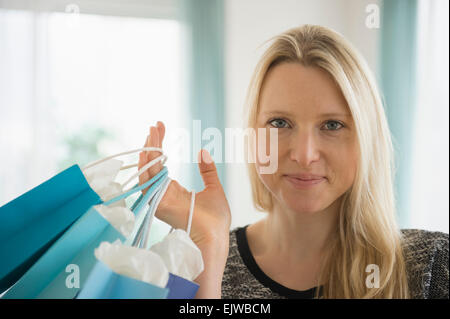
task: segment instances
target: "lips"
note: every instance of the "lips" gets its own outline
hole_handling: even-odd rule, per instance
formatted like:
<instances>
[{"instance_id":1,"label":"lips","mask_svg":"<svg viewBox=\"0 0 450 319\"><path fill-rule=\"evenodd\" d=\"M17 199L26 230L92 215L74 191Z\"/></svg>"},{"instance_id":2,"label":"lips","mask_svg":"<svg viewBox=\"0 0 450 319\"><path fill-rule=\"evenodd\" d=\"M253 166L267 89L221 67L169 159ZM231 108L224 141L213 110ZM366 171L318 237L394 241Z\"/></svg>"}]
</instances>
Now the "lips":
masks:
<instances>
[{"instance_id":1,"label":"lips","mask_svg":"<svg viewBox=\"0 0 450 319\"><path fill-rule=\"evenodd\" d=\"M284 176L286 176L290 178L293 178L298 179L304 181L320 180L325 178L324 176L309 174L288 174Z\"/></svg>"},{"instance_id":2,"label":"lips","mask_svg":"<svg viewBox=\"0 0 450 319\"><path fill-rule=\"evenodd\" d=\"M326 180L326 178L322 176L317 175L305 174L291 174L287 175L283 175L289 183L296 188L301 189L306 189L317 185L321 183Z\"/></svg>"}]
</instances>

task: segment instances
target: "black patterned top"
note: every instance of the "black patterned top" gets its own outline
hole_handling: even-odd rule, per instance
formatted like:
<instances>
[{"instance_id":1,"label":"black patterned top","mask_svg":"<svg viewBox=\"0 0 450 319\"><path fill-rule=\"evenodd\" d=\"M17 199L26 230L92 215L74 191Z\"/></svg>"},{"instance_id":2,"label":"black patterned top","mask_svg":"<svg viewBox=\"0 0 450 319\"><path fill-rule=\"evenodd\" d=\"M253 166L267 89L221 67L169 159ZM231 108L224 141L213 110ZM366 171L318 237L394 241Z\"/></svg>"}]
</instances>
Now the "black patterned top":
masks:
<instances>
[{"instance_id":1,"label":"black patterned top","mask_svg":"<svg viewBox=\"0 0 450 319\"><path fill-rule=\"evenodd\" d=\"M415 229L406 229L401 230L403 238L408 280L411 298L418 299L424 299L449 298L449 235L445 233ZM230 231L230 242L229 253L222 283L222 298L227 299L231 298L236 299L250 298L263 299L296 298L313 298L317 287L304 291L298 291L285 287L268 277L258 266L250 251L247 240L246 226Z\"/></svg>"}]
</instances>

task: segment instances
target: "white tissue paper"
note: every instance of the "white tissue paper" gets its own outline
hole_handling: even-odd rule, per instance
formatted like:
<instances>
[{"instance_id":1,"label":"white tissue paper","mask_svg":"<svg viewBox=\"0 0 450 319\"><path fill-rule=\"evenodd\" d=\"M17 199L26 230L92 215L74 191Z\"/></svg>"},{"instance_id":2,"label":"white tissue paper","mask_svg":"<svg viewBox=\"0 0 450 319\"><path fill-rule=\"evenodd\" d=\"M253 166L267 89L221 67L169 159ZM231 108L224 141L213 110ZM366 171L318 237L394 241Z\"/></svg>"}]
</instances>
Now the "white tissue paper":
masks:
<instances>
[{"instance_id":1,"label":"white tissue paper","mask_svg":"<svg viewBox=\"0 0 450 319\"><path fill-rule=\"evenodd\" d=\"M123 164L123 162L119 160L113 159L108 160L100 163L84 170L83 173L90 186L100 197L104 202L123 192L121 184L114 182ZM122 199L110 205L112 207L126 207L126 203L124 199Z\"/></svg>"},{"instance_id":2,"label":"white tissue paper","mask_svg":"<svg viewBox=\"0 0 450 319\"><path fill-rule=\"evenodd\" d=\"M99 196L100 196L103 201L107 201L124 192L121 184L113 182L110 182L107 186L103 188L98 190L94 189ZM126 204L125 199L122 199L109 205L109 207L126 207Z\"/></svg>"},{"instance_id":3,"label":"white tissue paper","mask_svg":"<svg viewBox=\"0 0 450 319\"><path fill-rule=\"evenodd\" d=\"M158 286L162 288L166 287L169 277L169 273L161 257L153 252L146 250L124 245L118 240L113 243L106 242L102 242L99 247L95 249L95 254L96 258L111 268L115 272L122 275L151 284Z\"/></svg>"},{"instance_id":4,"label":"white tissue paper","mask_svg":"<svg viewBox=\"0 0 450 319\"><path fill-rule=\"evenodd\" d=\"M84 170L83 173L86 179L93 190L97 192L102 189L108 187L108 185L114 181L122 166L123 162L119 160L115 159L110 159L100 163Z\"/></svg>"},{"instance_id":5,"label":"white tissue paper","mask_svg":"<svg viewBox=\"0 0 450 319\"><path fill-rule=\"evenodd\" d=\"M203 271L204 267L201 251L199 249L191 239L185 230L176 229L165 237L162 241L155 244L149 250L158 254L164 262L169 272L186 279L192 281Z\"/></svg>"},{"instance_id":6,"label":"white tissue paper","mask_svg":"<svg viewBox=\"0 0 450 319\"><path fill-rule=\"evenodd\" d=\"M131 210L126 207L110 207L103 205L97 205L93 207L118 231L126 238L133 232L135 223L135 216Z\"/></svg>"}]
</instances>

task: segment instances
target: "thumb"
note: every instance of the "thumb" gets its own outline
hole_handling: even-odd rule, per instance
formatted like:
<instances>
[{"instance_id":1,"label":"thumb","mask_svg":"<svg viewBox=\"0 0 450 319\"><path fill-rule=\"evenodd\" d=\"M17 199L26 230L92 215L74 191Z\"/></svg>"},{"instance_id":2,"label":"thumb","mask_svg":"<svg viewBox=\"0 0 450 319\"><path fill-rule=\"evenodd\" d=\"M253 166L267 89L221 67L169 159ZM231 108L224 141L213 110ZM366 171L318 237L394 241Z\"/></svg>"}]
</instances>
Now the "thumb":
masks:
<instances>
[{"instance_id":1,"label":"thumb","mask_svg":"<svg viewBox=\"0 0 450 319\"><path fill-rule=\"evenodd\" d=\"M215 164L208 151L202 149L198 154L198 164L201 176L204 182L205 188L221 186L220 181L218 177L217 170Z\"/></svg>"}]
</instances>

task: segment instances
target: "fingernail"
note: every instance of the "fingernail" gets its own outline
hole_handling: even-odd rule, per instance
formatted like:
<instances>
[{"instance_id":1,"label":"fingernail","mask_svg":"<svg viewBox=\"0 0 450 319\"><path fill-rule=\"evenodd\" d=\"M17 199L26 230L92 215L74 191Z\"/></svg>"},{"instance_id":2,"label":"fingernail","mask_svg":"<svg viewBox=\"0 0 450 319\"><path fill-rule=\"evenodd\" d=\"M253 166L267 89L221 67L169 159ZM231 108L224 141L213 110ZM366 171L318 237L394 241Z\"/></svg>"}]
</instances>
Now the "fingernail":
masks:
<instances>
[{"instance_id":1,"label":"fingernail","mask_svg":"<svg viewBox=\"0 0 450 319\"><path fill-rule=\"evenodd\" d=\"M204 150L202 150L202 161L208 164L209 164L213 162L213 160L208 151Z\"/></svg>"}]
</instances>

